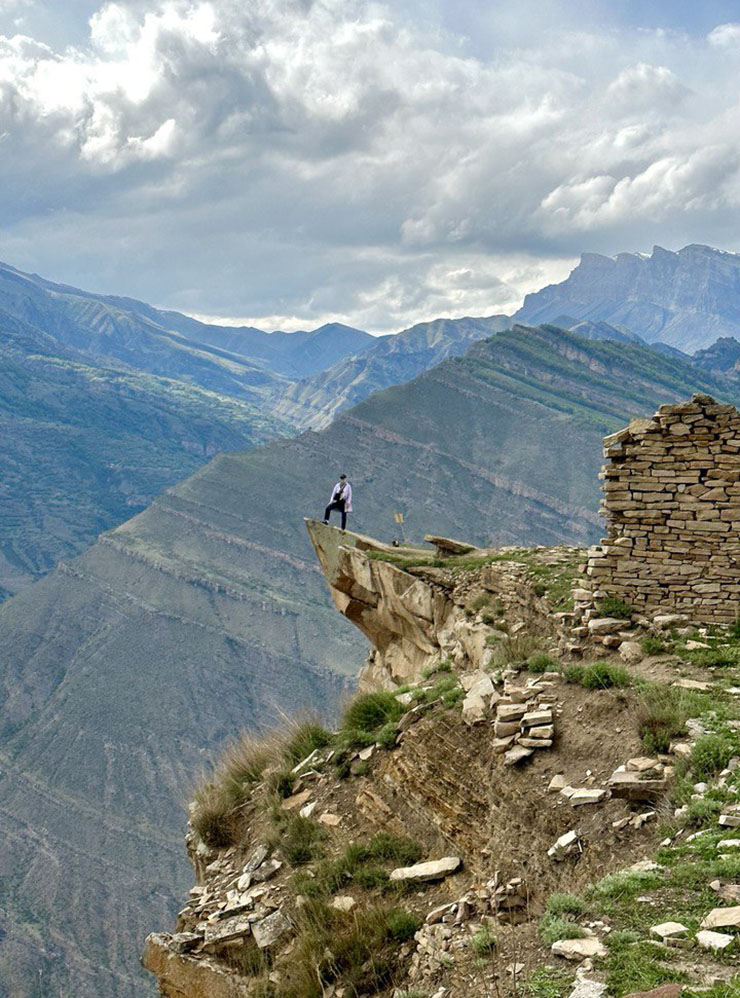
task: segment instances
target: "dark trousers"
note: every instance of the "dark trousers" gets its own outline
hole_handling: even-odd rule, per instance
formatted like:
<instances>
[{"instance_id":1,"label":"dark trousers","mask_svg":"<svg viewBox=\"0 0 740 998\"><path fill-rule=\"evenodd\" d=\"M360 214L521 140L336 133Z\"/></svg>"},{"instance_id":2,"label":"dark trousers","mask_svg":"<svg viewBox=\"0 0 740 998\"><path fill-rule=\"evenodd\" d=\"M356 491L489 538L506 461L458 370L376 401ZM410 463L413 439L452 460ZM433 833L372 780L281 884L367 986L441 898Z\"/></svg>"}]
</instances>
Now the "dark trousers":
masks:
<instances>
[{"instance_id":1,"label":"dark trousers","mask_svg":"<svg viewBox=\"0 0 740 998\"><path fill-rule=\"evenodd\" d=\"M345 500L342 500L331 502L325 509L324 520L329 523L330 513L332 511L339 511L341 514L341 528L342 530L346 529L347 518L347 514L345 510Z\"/></svg>"}]
</instances>

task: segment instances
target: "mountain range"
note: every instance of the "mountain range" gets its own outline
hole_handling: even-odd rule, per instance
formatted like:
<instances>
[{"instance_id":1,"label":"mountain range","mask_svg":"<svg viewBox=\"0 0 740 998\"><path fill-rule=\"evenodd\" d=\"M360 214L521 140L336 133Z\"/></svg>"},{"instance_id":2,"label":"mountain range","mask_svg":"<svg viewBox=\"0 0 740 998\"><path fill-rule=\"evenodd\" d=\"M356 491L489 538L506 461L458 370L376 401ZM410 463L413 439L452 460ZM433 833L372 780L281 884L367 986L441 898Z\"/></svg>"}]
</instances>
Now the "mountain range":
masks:
<instances>
[{"instance_id":1,"label":"mountain range","mask_svg":"<svg viewBox=\"0 0 740 998\"><path fill-rule=\"evenodd\" d=\"M518 327L473 344L465 356L449 358L412 381L374 394L326 428L236 454L223 453L74 559L0 607L0 630L6 655L0 682L0 826L6 842L1 880L5 935L0 940L0 980L10 995L142 996L149 992L137 969L141 940L148 930L167 923L189 881L179 846L190 779L238 728L268 725L279 711L311 705L331 713L363 658L362 641L331 609L303 527L302 515L321 512L337 472L345 469L356 487L354 527L390 539L396 529L393 513L402 512L413 540L427 531L464 536L479 544L589 542L600 534L596 497L601 435L666 400L683 398L697 389L737 399L733 383L637 344L585 339L554 328Z\"/></svg>"},{"instance_id":2,"label":"mountain range","mask_svg":"<svg viewBox=\"0 0 740 998\"><path fill-rule=\"evenodd\" d=\"M553 322L563 324L562 319L602 320L619 328L624 327L650 343L663 343L688 353L708 347L720 337L740 337L740 254L724 252L708 246L693 244L673 253L656 245L650 256L633 253L620 253L615 258L587 252L566 280L526 296L522 307L514 316L515 320L532 324Z\"/></svg>"}]
</instances>

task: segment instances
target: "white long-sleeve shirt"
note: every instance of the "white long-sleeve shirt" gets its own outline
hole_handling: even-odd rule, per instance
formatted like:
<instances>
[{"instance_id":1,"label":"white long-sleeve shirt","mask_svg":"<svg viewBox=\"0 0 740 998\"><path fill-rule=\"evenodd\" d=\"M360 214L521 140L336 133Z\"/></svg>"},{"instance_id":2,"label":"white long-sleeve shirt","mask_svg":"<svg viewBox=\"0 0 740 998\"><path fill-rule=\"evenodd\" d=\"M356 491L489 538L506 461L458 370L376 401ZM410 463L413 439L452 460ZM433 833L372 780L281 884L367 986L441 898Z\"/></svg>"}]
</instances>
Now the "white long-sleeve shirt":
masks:
<instances>
[{"instance_id":1,"label":"white long-sleeve shirt","mask_svg":"<svg viewBox=\"0 0 740 998\"><path fill-rule=\"evenodd\" d=\"M345 501L345 512L352 512L352 488L350 483L347 480L344 484L344 488L343 497ZM342 482L337 482L332 490L332 494L330 499L330 503L336 501L337 495L342 488Z\"/></svg>"}]
</instances>

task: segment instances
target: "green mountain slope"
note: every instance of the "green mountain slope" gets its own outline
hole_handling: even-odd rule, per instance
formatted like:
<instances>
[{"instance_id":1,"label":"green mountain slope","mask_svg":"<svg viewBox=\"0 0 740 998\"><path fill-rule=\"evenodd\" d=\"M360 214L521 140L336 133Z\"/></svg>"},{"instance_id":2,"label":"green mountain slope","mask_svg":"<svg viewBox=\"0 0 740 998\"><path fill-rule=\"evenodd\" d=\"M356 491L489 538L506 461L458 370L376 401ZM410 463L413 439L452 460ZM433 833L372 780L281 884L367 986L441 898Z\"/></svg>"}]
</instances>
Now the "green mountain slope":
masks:
<instances>
[{"instance_id":1,"label":"green mountain slope","mask_svg":"<svg viewBox=\"0 0 740 998\"><path fill-rule=\"evenodd\" d=\"M449 357L464 353L470 344L508 326L510 320L502 314L484 318L441 319L419 324L391 336L381 338L358 354L345 357L329 368L297 383L277 390L275 412L295 427L320 429L328 425L337 414L357 404L374 392L391 386L405 383Z\"/></svg>"},{"instance_id":2,"label":"green mountain slope","mask_svg":"<svg viewBox=\"0 0 740 998\"><path fill-rule=\"evenodd\" d=\"M0 903L6 935L0 941L0 986L12 995L142 998L151 991L138 972L138 956L145 933L170 921L177 891L190 885L179 848L189 781L202 763L242 726L267 724L278 709L313 704L331 710L364 654L356 632L331 609L301 518L321 512L337 473L345 469L355 485L354 527L385 539L394 535L393 511L404 511L412 540L429 530L484 543L588 542L601 534L596 511L602 434L668 400L700 390L736 400L724 381L634 344L589 341L552 329L518 329L476 344L465 357L449 359L412 382L372 396L320 433L309 432L240 454L223 454L102 539L91 550L0 607L0 639L5 652L0 683L0 830L5 837Z\"/></svg>"},{"instance_id":3,"label":"green mountain slope","mask_svg":"<svg viewBox=\"0 0 740 998\"><path fill-rule=\"evenodd\" d=\"M132 371L92 366L73 351L65 349L41 331L0 313L0 434L3 440L3 458L0 479L0 598L13 593L50 569L62 558L75 556L91 544L100 532L130 517L166 488L192 472L220 450L240 450L279 432L283 428L275 419L262 415L253 405L189 385Z\"/></svg>"}]
</instances>

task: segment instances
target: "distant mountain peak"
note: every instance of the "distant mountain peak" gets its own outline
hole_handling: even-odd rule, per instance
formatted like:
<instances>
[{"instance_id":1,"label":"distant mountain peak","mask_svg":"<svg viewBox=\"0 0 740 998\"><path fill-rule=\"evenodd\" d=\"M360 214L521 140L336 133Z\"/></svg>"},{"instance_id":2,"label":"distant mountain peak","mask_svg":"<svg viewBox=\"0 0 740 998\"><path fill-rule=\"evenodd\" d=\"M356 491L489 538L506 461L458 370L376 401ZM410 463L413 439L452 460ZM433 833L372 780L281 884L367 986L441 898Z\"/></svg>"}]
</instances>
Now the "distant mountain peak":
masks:
<instances>
[{"instance_id":1,"label":"distant mountain peak","mask_svg":"<svg viewBox=\"0 0 740 998\"><path fill-rule=\"evenodd\" d=\"M583 253L578 264L565 281L528 295L514 319L534 324L555 322L559 316L572 316L574 320L602 321L621 330L628 330L650 343L662 343L688 353L707 347L720 337L740 336L740 255L695 242L675 251L656 245L649 254L621 252L612 257L590 252Z\"/></svg>"}]
</instances>

